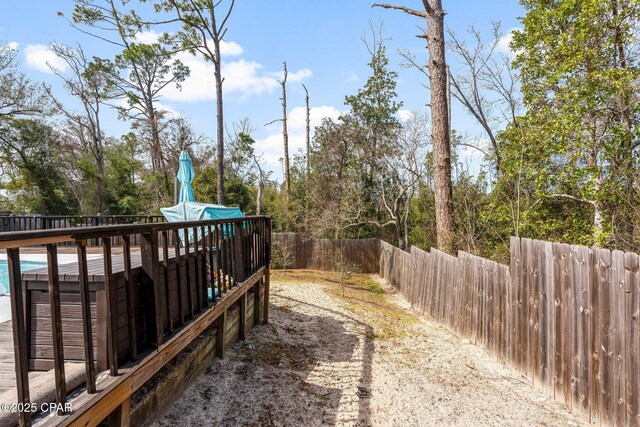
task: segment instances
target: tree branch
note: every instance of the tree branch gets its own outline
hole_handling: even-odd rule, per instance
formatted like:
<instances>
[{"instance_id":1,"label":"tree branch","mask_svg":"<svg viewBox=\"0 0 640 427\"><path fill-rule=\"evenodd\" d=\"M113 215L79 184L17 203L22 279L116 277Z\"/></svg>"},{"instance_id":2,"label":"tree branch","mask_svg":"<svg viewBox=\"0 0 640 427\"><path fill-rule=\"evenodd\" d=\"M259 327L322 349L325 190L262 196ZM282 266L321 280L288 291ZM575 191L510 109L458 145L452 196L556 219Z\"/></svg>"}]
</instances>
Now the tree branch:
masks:
<instances>
[{"instance_id":1,"label":"tree branch","mask_svg":"<svg viewBox=\"0 0 640 427\"><path fill-rule=\"evenodd\" d=\"M423 12L403 6L393 5L385 3L374 3L371 7L380 7L388 9L392 9L399 10L411 15L423 18L427 18L427 12ZM425 8L428 7L428 3L425 1ZM426 10L428 11L430 9L430 8Z\"/></svg>"}]
</instances>

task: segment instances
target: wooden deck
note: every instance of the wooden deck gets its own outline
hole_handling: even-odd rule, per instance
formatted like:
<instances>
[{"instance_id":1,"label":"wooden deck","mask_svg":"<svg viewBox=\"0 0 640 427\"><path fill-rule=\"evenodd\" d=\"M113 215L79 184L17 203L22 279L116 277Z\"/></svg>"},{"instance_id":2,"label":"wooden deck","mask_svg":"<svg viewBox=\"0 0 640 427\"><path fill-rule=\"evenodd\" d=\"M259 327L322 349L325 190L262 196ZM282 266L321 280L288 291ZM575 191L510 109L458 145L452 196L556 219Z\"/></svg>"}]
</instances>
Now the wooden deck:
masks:
<instances>
[{"instance_id":1,"label":"wooden deck","mask_svg":"<svg viewBox=\"0 0 640 427\"><path fill-rule=\"evenodd\" d=\"M12 321L0 322L0 394L16 387L14 357ZM103 257L87 260L89 282L104 282L104 266ZM59 265L59 282L79 282L78 262ZM23 281L48 281L48 270L45 268L35 269L22 274ZM112 254L113 275L122 275L124 271L124 259L121 251ZM140 248L132 248L131 253L132 269L142 267ZM32 380L46 372L43 371L31 371L28 377ZM29 248L28 253L43 253L42 248ZM169 253L169 259L174 257L175 251L170 248ZM161 250L159 254L160 261L164 260ZM92 248L94 253L102 252ZM184 251L180 251L183 256Z\"/></svg>"},{"instance_id":2,"label":"wooden deck","mask_svg":"<svg viewBox=\"0 0 640 427\"><path fill-rule=\"evenodd\" d=\"M155 224L105 226L82 230L48 230L33 232L0 233L0 249L6 249L15 313L11 322L2 325L2 357L8 363L3 370L4 394L20 403L35 401L36 391L54 392L41 397L62 405L73 400L73 414L53 415L44 422L49 425L96 424L111 415L109 422L128 419L131 407L131 395L207 329L216 325L216 343L226 343L226 321L229 311L238 311L238 338L245 338L248 314L264 323L268 322L271 223L269 217L244 217L227 219ZM46 250L49 267L20 272L21 256L35 246ZM191 233L209 235L207 239L183 239L186 251L170 238L185 233ZM1 424L32 426L31 412L19 412L15 421ZM100 246L91 260L87 255L88 239L100 240ZM218 345L215 354L222 358L225 345ZM83 384L87 387L78 395L71 392ZM248 312L250 296L254 297L254 311ZM39 371L36 381L31 381L31 371ZM214 269L208 275L207 263ZM68 257L57 257L66 252Z\"/></svg>"},{"instance_id":3,"label":"wooden deck","mask_svg":"<svg viewBox=\"0 0 640 427\"><path fill-rule=\"evenodd\" d=\"M11 389L15 389L16 385L15 376L14 353L11 321L0 323L0 394ZM33 371L29 373L29 380L32 381L36 378L45 373L41 371Z\"/></svg>"}]
</instances>

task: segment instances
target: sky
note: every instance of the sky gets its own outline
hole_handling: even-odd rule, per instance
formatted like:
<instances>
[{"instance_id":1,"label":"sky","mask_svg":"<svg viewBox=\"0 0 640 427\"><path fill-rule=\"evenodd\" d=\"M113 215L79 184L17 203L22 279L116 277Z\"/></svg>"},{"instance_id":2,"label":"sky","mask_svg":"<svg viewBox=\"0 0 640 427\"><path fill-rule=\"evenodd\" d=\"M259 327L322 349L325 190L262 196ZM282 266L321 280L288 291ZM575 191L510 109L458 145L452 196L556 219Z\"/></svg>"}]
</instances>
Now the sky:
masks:
<instances>
[{"instance_id":1,"label":"sky","mask_svg":"<svg viewBox=\"0 0 640 427\"><path fill-rule=\"evenodd\" d=\"M225 122L227 126L246 117L253 122L257 153L262 154L266 167L274 172L273 178L281 179L282 138L280 122L265 127L268 122L281 117L281 89L278 81L282 76L282 62L286 60L289 72L287 88L290 149L291 156L305 145L304 83L309 90L312 128L325 117L337 118L344 109L344 97L355 93L364 85L369 74L369 55L362 40L363 35L370 34L370 26L382 22L391 69L398 71L397 94L404 105L399 117L405 117L409 111L427 110L429 96L424 76L414 69L400 67L402 60L397 51L398 47L411 49L421 61L427 62L425 41L415 37L423 23L420 19L395 11L371 7L372 0L237 0L228 24L229 29L222 48L223 62ZM7 42L17 50L20 69L33 80L47 83L66 105L76 105L65 92L60 79L52 73L48 65L64 66L47 47L53 42L75 46L78 42L88 56L112 57L118 52L107 43L83 34L69 25L57 12L71 16L73 0L22 0L3 2L0 17L0 41ZM171 112L188 117L197 131L215 140L215 91L212 67L201 58L184 53L179 57L191 70L191 75L182 85L182 90L170 87L162 94L161 106ZM459 0L442 0L446 13L445 24L458 34L463 34L473 24L489 37L491 21L500 21L505 34L502 46L507 49L510 30L520 27L518 17L524 14L517 0L486 0L482 2ZM452 108L452 127L463 134L482 139L482 133L471 116L454 101ZM118 120L114 112L109 112L103 122L109 136L119 136L128 131L128 123ZM477 170L481 155L467 148L460 158ZM397 0L397 4L419 9L423 3L418 0ZM153 41L157 34L151 32L141 35L141 41ZM171 29L156 29L157 33Z\"/></svg>"}]
</instances>

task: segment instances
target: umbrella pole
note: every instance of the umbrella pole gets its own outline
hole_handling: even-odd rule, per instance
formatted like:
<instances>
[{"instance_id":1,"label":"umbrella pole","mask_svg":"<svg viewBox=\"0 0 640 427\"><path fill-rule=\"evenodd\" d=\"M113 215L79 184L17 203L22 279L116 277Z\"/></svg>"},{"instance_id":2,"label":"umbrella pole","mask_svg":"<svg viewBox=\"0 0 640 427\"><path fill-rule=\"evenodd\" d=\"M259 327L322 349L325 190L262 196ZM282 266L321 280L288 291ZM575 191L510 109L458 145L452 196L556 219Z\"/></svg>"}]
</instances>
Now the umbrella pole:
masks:
<instances>
[{"instance_id":1,"label":"umbrella pole","mask_svg":"<svg viewBox=\"0 0 640 427\"><path fill-rule=\"evenodd\" d=\"M174 177L174 200L175 204L178 204L179 200L179 182L177 177L178 176Z\"/></svg>"}]
</instances>

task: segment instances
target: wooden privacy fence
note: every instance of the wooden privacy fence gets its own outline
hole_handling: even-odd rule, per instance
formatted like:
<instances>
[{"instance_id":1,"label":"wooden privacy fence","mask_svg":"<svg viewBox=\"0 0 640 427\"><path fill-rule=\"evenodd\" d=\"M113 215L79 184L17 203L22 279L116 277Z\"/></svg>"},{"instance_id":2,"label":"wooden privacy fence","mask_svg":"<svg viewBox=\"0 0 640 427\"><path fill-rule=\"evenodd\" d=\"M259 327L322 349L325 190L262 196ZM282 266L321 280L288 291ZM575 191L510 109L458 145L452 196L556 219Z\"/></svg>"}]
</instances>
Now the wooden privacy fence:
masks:
<instances>
[{"instance_id":1,"label":"wooden privacy fence","mask_svg":"<svg viewBox=\"0 0 640 427\"><path fill-rule=\"evenodd\" d=\"M380 249L380 242L378 238L364 239L314 239L311 235L304 233L273 233L273 268L310 269L328 271L340 271L345 270L363 273L378 273L379 269Z\"/></svg>"},{"instance_id":2,"label":"wooden privacy fence","mask_svg":"<svg viewBox=\"0 0 640 427\"><path fill-rule=\"evenodd\" d=\"M380 272L416 309L449 326L457 333L484 347L499 359L518 369L550 396L591 421L607 425L638 425L640 421L640 284L639 255L632 253L511 237L511 267L462 252L456 257L434 250L427 252L414 248L408 253L381 241Z\"/></svg>"}]
</instances>

